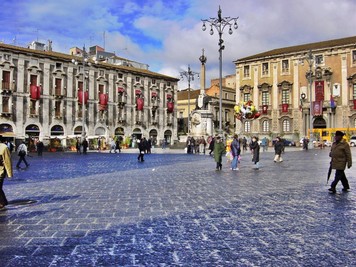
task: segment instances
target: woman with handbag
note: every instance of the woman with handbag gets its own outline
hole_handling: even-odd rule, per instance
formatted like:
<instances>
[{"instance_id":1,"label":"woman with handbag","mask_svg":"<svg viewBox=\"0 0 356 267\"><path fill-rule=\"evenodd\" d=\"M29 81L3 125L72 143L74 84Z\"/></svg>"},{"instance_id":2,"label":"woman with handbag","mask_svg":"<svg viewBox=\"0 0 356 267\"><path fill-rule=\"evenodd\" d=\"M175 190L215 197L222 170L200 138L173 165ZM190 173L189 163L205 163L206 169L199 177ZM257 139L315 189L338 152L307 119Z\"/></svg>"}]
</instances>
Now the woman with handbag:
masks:
<instances>
[{"instance_id":1,"label":"woman with handbag","mask_svg":"<svg viewBox=\"0 0 356 267\"><path fill-rule=\"evenodd\" d=\"M26 161L25 157L27 154L27 145L26 147L24 140L21 145L18 148L17 153L18 151L19 160L16 166L16 168L20 168L20 165L23 160L27 168L30 164Z\"/></svg>"}]
</instances>

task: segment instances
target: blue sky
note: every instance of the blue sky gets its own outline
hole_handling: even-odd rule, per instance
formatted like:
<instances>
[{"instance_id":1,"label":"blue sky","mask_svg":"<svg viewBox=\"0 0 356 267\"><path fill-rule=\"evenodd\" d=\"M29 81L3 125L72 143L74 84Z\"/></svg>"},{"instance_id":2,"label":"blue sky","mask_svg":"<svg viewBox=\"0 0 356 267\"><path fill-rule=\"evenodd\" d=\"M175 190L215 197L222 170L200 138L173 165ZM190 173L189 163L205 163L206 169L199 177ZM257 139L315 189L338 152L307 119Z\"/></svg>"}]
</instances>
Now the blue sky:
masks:
<instances>
[{"instance_id":1,"label":"blue sky","mask_svg":"<svg viewBox=\"0 0 356 267\"><path fill-rule=\"evenodd\" d=\"M71 47L78 46L105 45L105 50L136 61L149 64L150 70L178 78L180 71L187 70L189 64L193 71L200 71L199 58L204 47L207 58L207 86L211 85L210 80L219 76L218 34L210 35L209 29L203 33L201 20L216 16L220 4L223 16L238 17L239 28L230 36L226 28L223 36L225 47L223 54L223 75L234 74L233 60L276 48L352 36L356 36L356 0L350 0L184 0L59 0L0 0L0 18L1 22L0 41L25 47L35 39L45 43L52 39L54 51L67 53ZM178 86L183 89L187 86L186 81L181 81ZM191 88L199 88L199 81L195 81Z\"/></svg>"}]
</instances>

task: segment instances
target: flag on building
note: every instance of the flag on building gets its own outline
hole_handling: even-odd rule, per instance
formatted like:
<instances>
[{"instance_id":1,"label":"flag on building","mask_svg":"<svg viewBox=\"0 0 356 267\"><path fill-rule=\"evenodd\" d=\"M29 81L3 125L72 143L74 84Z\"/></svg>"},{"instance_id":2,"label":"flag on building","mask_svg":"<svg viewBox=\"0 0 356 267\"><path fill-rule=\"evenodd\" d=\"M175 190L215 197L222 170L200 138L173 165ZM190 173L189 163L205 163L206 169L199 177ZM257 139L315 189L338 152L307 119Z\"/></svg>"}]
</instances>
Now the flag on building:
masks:
<instances>
[{"instance_id":1,"label":"flag on building","mask_svg":"<svg viewBox=\"0 0 356 267\"><path fill-rule=\"evenodd\" d=\"M335 100L334 99L332 93L330 96L330 107L332 108L336 108Z\"/></svg>"}]
</instances>

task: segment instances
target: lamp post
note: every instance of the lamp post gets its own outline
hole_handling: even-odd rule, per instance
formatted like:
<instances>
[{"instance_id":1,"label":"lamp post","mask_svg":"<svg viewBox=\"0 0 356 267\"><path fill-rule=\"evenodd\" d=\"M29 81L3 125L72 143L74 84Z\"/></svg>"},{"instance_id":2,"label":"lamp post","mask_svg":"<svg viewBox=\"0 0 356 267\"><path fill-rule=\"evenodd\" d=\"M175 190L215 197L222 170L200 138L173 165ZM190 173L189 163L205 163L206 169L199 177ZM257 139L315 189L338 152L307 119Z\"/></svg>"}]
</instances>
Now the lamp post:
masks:
<instances>
[{"instance_id":1,"label":"lamp post","mask_svg":"<svg viewBox=\"0 0 356 267\"><path fill-rule=\"evenodd\" d=\"M305 59L307 61L309 68L308 72L306 74L307 80L308 78L309 90L309 94L310 98L309 101L310 105L309 110L310 115L309 126L309 136L310 142L309 140L309 145L312 149L313 145L313 105L312 98L313 100L312 89L312 79L313 73L312 68L314 64L314 57L311 50L309 50L308 54L302 58L301 59L302 63Z\"/></svg>"},{"instance_id":2,"label":"lamp post","mask_svg":"<svg viewBox=\"0 0 356 267\"><path fill-rule=\"evenodd\" d=\"M218 14L218 18L201 19L203 23L202 30L205 31L206 27L205 23L208 23L210 26L210 35L211 35L215 34L213 29L214 27L217 31L219 35L219 44L218 42L219 48L219 92L219 134L222 134L222 51L224 50L225 46L223 45L224 41L223 42L222 35L224 30L226 26L229 26L229 32L230 36L233 32L232 27L233 24L234 29L238 29L237 21L238 17L234 18L226 17L222 17L221 13L222 13L220 6L219 7Z\"/></svg>"},{"instance_id":3,"label":"lamp post","mask_svg":"<svg viewBox=\"0 0 356 267\"><path fill-rule=\"evenodd\" d=\"M190 132L190 82L193 81L194 81L194 76L197 76L199 79L199 73L191 70L189 64L188 66L188 70L186 71L181 71L180 74L182 81L184 78L185 77L187 79L188 83L188 135Z\"/></svg>"},{"instance_id":4,"label":"lamp post","mask_svg":"<svg viewBox=\"0 0 356 267\"><path fill-rule=\"evenodd\" d=\"M91 63L87 61L89 60L88 59L86 51L85 46L83 47L82 56L82 60L83 78L82 99L82 131L81 135L82 135L81 139L82 143L85 138L85 93L86 85L85 81L86 77L86 73L85 69L86 65L91 67ZM76 66L77 65L80 63L74 59L72 59L72 64L73 62Z\"/></svg>"}]
</instances>

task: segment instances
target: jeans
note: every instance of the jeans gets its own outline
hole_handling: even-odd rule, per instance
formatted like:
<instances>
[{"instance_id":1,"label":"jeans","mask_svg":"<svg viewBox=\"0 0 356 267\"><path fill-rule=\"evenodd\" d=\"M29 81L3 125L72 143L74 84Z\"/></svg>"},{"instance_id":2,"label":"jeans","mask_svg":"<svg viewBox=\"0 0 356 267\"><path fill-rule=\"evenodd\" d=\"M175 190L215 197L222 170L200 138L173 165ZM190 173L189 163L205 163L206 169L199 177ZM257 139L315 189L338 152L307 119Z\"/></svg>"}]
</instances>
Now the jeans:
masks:
<instances>
[{"instance_id":1,"label":"jeans","mask_svg":"<svg viewBox=\"0 0 356 267\"><path fill-rule=\"evenodd\" d=\"M231 163L231 167L232 169L236 169L237 168L238 160L238 156L234 156L232 162Z\"/></svg>"}]
</instances>

